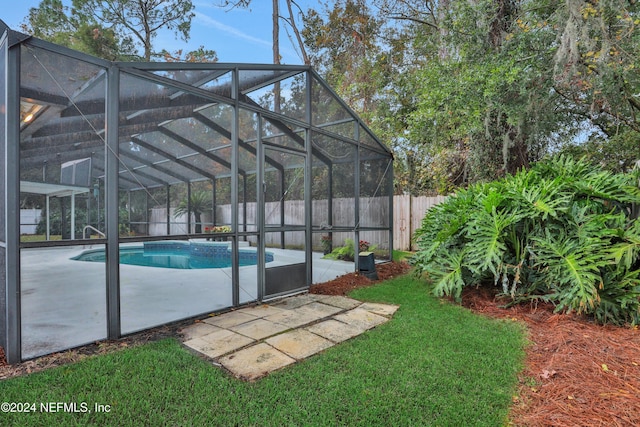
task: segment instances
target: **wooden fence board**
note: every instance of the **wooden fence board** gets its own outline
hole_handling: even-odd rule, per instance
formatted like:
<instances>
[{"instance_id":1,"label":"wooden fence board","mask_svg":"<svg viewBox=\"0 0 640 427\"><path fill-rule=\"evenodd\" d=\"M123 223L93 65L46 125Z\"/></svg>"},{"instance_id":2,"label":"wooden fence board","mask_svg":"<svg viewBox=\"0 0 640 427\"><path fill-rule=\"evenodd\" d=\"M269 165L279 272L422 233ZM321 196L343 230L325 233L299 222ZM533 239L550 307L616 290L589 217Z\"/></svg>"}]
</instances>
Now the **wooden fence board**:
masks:
<instances>
[{"instance_id":1,"label":"wooden fence board","mask_svg":"<svg viewBox=\"0 0 640 427\"><path fill-rule=\"evenodd\" d=\"M413 233L419 228L427 210L446 199L446 196L427 197L423 196L396 195L393 200L394 236L393 247L397 250L416 250L415 244L412 240ZM389 201L388 197L368 198L362 197L360 205L359 226L384 227L389 225L388 205ZM333 210L332 215L333 223L341 226L354 227L356 222L353 198L338 198L333 200ZM285 225L303 225L305 220L304 213L304 201L295 200L284 203ZM149 229L151 235L166 235L166 210L162 208L153 208L151 218L152 225ZM314 226L328 227L328 202L324 200L314 200L312 214ZM377 244L380 248L389 248L388 231L361 231L361 239ZM266 224L280 225L281 202L268 202L265 206ZM216 214L218 225L231 224L231 205L218 205ZM247 231L255 231L256 215L256 202L247 203ZM296 232L287 237L287 243L296 246L304 246L304 233ZM353 237L352 233L333 233L334 246L344 245L344 239ZM279 244L280 233L268 233L266 237L266 245ZM182 224L172 224L172 232L184 233ZM313 240L314 247L320 247L320 233L314 233ZM239 221L242 230L243 208L242 203L239 207ZM186 222L185 218L171 218L177 223ZM202 220L208 222L208 218Z\"/></svg>"}]
</instances>

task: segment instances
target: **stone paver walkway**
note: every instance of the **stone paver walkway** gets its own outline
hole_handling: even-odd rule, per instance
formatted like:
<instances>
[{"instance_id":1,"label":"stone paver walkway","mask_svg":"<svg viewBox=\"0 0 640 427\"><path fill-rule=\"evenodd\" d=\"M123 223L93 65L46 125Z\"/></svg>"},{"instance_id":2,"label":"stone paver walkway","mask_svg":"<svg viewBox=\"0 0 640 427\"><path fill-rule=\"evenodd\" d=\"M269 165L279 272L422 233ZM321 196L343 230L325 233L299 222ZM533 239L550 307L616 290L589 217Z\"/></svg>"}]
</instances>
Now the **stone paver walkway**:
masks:
<instances>
[{"instance_id":1,"label":"stone paver walkway","mask_svg":"<svg viewBox=\"0 0 640 427\"><path fill-rule=\"evenodd\" d=\"M399 307L394 305L361 302L347 297L306 294L289 297L274 303L248 307L207 318L183 329L184 345L215 360L237 377L246 380L255 380L264 376L275 370L282 368L326 349L336 344L356 336L389 320Z\"/></svg>"}]
</instances>

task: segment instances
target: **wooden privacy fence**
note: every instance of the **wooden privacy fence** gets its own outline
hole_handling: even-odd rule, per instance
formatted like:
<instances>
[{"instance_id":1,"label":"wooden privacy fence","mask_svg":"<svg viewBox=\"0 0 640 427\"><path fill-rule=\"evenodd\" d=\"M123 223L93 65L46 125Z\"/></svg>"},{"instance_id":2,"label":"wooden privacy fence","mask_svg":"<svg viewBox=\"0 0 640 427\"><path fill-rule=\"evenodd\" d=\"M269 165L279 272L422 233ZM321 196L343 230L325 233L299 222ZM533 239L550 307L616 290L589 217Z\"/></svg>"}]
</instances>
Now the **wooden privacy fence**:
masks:
<instances>
[{"instance_id":1,"label":"wooden privacy fence","mask_svg":"<svg viewBox=\"0 0 640 427\"><path fill-rule=\"evenodd\" d=\"M387 227L390 221L388 205L389 201L388 197L378 197L374 198L360 197L360 226L381 227ZM343 227L355 227L355 206L352 198L334 198L332 206L333 224ZM328 218L328 200L313 200L312 209L313 227L326 228L326 233L313 233L313 248L321 248L321 236L331 231ZM298 200L293 200L284 202L284 223L288 225L305 225L305 210L304 201ZM389 231L361 231L360 239L374 243L381 248L389 248ZM265 207L265 222L266 226L280 224L282 212L280 202L266 202ZM218 223L227 224L231 223L231 205L219 205L216 212ZM287 232L286 245L296 247L304 247L304 232ZM256 202L248 202L246 208L248 231L255 231L256 207ZM353 233L332 231L334 247L343 246L345 238L353 238ZM280 245L280 232L274 232L265 234L265 245ZM242 202L239 206L239 223L242 228L244 208Z\"/></svg>"},{"instance_id":2,"label":"wooden privacy fence","mask_svg":"<svg viewBox=\"0 0 640 427\"><path fill-rule=\"evenodd\" d=\"M446 196L427 197L423 196L395 195L393 201L393 221L394 235L393 248L397 250L416 250L415 244L412 240L413 233L419 228L427 210L446 199ZM360 226L386 226L389 222L388 213L388 197L368 198L362 197L360 201ZM353 199L333 199L333 223L343 226L355 226ZM304 225L304 201L294 200L285 202L284 207L285 225ZM166 216L166 208L152 208L149 229L149 235L167 235ZM323 226L328 225L326 200L313 200L313 226ZM279 225L281 216L280 202L267 202L265 208L265 221L267 225ZM384 248L388 248L388 231L368 231L361 233L361 238ZM218 225L231 223L231 205L217 205L216 217ZM186 215L175 217L171 215L171 233L186 233ZM256 202L249 202L246 207L247 221L247 231L255 231L256 209ZM304 232L291 232L287 237L287 245L304 246ZM334 246L342 245L346 237L353 238L352 233L333 232ZM266 233L266 245L279 244L280 233ZM321 234L315 232L313 237L314 247L319 247ZM239 216L239 224L243 223L244 207L240 203ZM211 213L203 214L202 221L208 224L211 220Z\"/></svg>"},{"instance_id":3,"label":"wooden privacy fence","mask_svg":"<svg viewBox=\"0 0 640 427\"><path fill-rule=\"evenodd\" d=\"M414 233L421 225L423 219L428 209L446 200L446 196L435 196L431 197L423 196L397 195L394 198L393 217L394 215L394 238L393 247L397 250L413 250L417 249L412 238Z\"/></svg>"}]
</instances>

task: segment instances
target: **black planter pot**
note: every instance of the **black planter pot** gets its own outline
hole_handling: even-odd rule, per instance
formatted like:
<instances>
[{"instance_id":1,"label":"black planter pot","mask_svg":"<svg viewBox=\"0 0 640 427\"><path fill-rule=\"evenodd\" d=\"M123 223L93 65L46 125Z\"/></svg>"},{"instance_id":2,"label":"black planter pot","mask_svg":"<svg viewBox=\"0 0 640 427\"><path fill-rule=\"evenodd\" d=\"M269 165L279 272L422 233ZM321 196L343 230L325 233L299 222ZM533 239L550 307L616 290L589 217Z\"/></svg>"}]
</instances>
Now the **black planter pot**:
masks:
<instances>
[{"instance_id":1,"label":"black planter pot","mask_svg":"<svg viewBox=\"0 0 640 427\"><path fill-rule=\"evenodd\" d=\"M359 252L359 272L364 275L368 278L372 280L377 280L378 278L375 266L375 260L373 252Z\"/></svg>"}]
</instances>

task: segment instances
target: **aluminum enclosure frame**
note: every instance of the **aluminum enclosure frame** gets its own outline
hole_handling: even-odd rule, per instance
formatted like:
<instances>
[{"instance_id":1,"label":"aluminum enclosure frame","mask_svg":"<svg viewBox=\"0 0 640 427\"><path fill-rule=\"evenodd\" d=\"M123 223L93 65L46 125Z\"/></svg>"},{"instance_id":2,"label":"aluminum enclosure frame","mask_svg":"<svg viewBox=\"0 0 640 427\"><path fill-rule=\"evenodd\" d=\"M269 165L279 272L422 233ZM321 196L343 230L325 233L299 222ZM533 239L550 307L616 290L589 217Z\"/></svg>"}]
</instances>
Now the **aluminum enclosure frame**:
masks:
<instances>
[{"instance_id":1,"label":"aluminum enclosure frame","mask_svg":"<svg viewBox=\"0 0 640 427\"><path fill-rule=\"evenodd\" d=\"M304 255L305 282L289 287L283 294L307 290L314 280L314 256L323 238L330 238L335 246L349 238L358 244L363 238L377 239L381 259L393 259L393 154L310 66L252 64L109 62L13 31L0 21L4 97L3 128L3 211L4 236L0 234L0 249L4 252L0 282L1 345L10 364L36 356L24 353L23 268L21 254L31 250L102 246L106 255L104 271L105 336L99 338L117 339L123 336L123 305L120 251L122 245L159 241L210 240L197 229L204 225L229 227L215 236L228 242L231 255L230 280L232 298L225 309L246 304L239 248L245 243L256 248L255 296L249 301L262 301L275 297L265 291L266 247L301 251ZM92 186L85 189L80 208L72 203L70 210L86 216L86 224L105 233L95 238L65 238L66 199L58 202L62 240L22 240L20 234L20 203L39 204L39 195L21 191L21 182L40 180L53 184L60 164L85 157L93 159L89 175ZM194 218L194 193L209 193L212 203L205 221ZM180 224L171 210L177 210L179 196L186 201L187 218ZM162 213L162 234L156 231L150 217L151 208ZM131 200L144 199L143 219L131 220L141 207ZM291 210L298 205L304 208L299 218ZM356 255L353 269L359 269Z\"/></svg>"}]
</instances>

